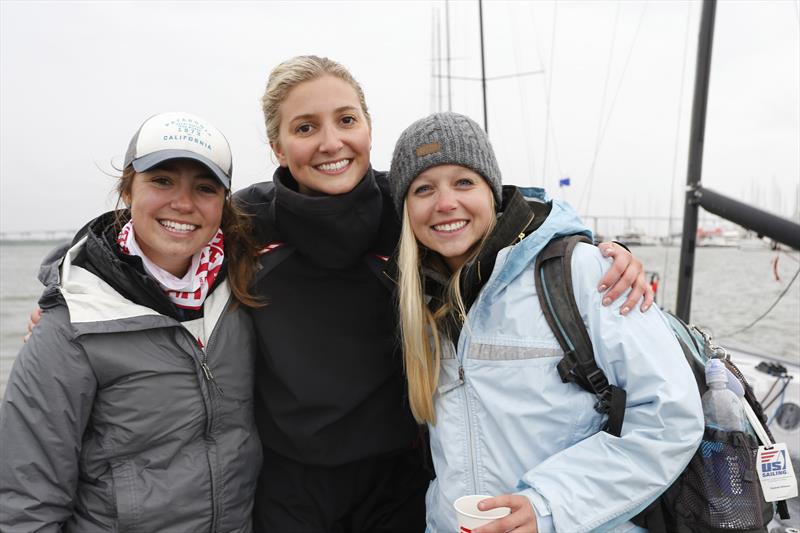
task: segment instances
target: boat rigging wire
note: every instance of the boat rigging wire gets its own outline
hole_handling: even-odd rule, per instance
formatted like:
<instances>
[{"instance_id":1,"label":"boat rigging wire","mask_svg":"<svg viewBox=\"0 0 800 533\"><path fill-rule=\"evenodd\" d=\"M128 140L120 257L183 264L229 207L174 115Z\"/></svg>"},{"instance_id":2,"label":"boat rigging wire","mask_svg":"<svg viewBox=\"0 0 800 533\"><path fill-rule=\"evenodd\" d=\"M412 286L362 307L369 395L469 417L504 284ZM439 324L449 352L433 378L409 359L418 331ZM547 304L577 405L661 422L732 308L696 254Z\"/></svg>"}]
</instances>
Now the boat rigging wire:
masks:
<instances>
[{"instance_id":1,"label":"boat rigging wire","mask_svg":"<svg viewBox=\"0 0 800 533\"><path fill-rule=\"evenodd\" d=\"M449 0L445 0L445 29L446 57L447 88L447 97L448 106L447 108L448 112L452 111L452 104L451 69L450 31L449 16Z\"/></svg>"},{"instance_id":2,"label":"boat rigging wire","mask_svg":"<svg viewBox=\"0 0 800 533\"><path fill-rule=\"evenodd\" d=\"M762 406L764 410L768 409L778 398L781 398L781 404L783 399L783 396L788 386L792 379L792 376L788 375L777 379L776 382L782 380L783 380L783 386L781 389L768 403L764 404L762 401Z\"/></svg>"},{"instance_id":3,"label":"boat rigging wire","mask_svg":"<svg viewBox=\"0 0 800 533\"><path fill-rule=\"evenodd\" d=\"M528 176L535 181L535 171L536 167L535 152L531 138L531 121L526 118L530 116L525 95L525 81L520 77L517 78L517 95L522 119L523 147L528 148L522 150L527 164L527 168ZM527 49L520 41L520 36L521 32L516 31L512 31L514 61L515 69L520 70L522 63L520 59L520 51ZM525 23L527 22L520 17L515 17L511 12L511 6L506 3L506 20L521 20ZM538 53L538 38L535 23L533 23L535 39ZM530 15L533 22L533 4L530 7ZM542 65L541 56L538 63L540 68Z\"/></svg>"},{"instance_id":4,"label":"boat rigging wire","mask_svg":"<svg viewBox=\"0 0 800 533\"><path fill-rule=\"evenodd\" d=\"M780 294L770 307L761 315L748 325L738 330L719 335L718 338L722 338L731 337L742 333L752 327L769 314L772 310L781 300L787 293L800 274L800 269L798 269L783 291Z\"/></svg>"},{"instance_id":5,"label":"boat rigging wire","mask_svg":"<svg viewBox=\"0 0 800 533\"><path fill-rule=\"evenodd\" d=\"M675 141L673 153L672 178L672 182L670 188L670 197L668 215L668 227L667 238L671 240L673 233L673 214L677 173L677 162L682 116L681 110L683 101L686 66L688 53L689 31L692 3L687 1L687 9L684 40L683 59L681 67L681 77L678 102L678 117L676 123ZM666 293L669 265L669 246L664 255L664 283L662 289Z\"/></svg>"},{"instance_id":6,"label":"boat rigging wire","mask_svg":"<svg viewBox=\"0 0 800 533\"><path fill-rule=\"evenodd\" d=\"M650 1L646 0L642 8L637 25L621 74L604 123L598 137L594 155L587 180L587 184L582 193L581 200L578 205L582 205L583 198L586 197L586 206L588 209L588 203L591 196L591 192L596 164L600 149L610 122L616 102L621 90L634 48L638 39L644 18L646 12Z\"/></svg>"},{"instance_id":7,"label":"boat rigging wire","mask_svg":"<svg viewBox=\"0 0 800 533\"><path fill-rule=\"evenodd\" d=\"M785 372L783 374L776 376L776 378L767 392L759 402L765 410L774 403L774 401L780 397L782 402L782 396L784 395L785 391L793 377ZM778 383L783 383L783 387L767 402L765 401L768 399Z\"/></svg>"},{"instance_id":8,"label":"boat rigging wire","mask_svg":"<svg viewBox=\"0 0 800 533\"><path fill-rule=\"evenodd\" d=\"M546 168L548 152L548 139L551 116L551 95L553 76L553 68L555 51L556 35L556 29L558 9L558 2L555 2L553 9L553 20L551 34L551 40L549 64L547 74L547 82L545 91L546 103L546 112L544 142L544 148L542 168L542 183L546 184ZM563 174L559 167L559 174L557 180L563 178Z\"/></svg>"},{"instance_id":9,"label":"boat rigging wire","mask_svg":"<svg viewBox=\"0 0 800 533\"><path fill-rule=\"evenodd\" d=\"M587 178L587 182L583 189L580 199L578 203L579 209L585 210L583 204L583 200L592 180L593 172L599 148L601 134L607 96L607 91L614 54L614 50L616 39L620 8L620 1L617 0L615 14L612 29L611 43L609 49L609 54L601 101L601 107L598 120L595 149L594 154Z\"/></svg>"}]
</instances>

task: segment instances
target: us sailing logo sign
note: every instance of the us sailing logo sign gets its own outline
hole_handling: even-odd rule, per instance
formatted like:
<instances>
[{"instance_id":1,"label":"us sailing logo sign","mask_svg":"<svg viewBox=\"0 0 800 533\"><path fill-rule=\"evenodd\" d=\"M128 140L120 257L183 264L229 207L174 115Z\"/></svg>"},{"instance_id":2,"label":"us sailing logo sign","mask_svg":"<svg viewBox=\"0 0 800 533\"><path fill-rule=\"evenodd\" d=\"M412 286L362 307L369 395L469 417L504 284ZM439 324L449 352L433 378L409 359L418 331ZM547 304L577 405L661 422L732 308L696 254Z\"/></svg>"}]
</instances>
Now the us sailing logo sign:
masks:
<instances>
[{"instance_id":1,"label":"us sailing logo sign","mask_svg":"<svg viewBox=\"0 0 800 533\"><path fill-rule=\"evenodd\" d=\"M771 450L766 450L762 453L760 465L761 473L762 477L768 477L784 475L788 474L787 470L786 451L785 449L775 449Z\"/></svg>"},{"instance_id":2,"label":"us sailing logo sign","mask_svg":"<svg viewBox=\"0 0 800 533\"><path fill-rule=\"evenodd\" d=\"M785 443L776 443L770 446L759 446L757 454L757 461L759 478L765 501L769 502L797 497L798 491L797 479L795 477L790 454Z\"/></svg>"}]
</instances>

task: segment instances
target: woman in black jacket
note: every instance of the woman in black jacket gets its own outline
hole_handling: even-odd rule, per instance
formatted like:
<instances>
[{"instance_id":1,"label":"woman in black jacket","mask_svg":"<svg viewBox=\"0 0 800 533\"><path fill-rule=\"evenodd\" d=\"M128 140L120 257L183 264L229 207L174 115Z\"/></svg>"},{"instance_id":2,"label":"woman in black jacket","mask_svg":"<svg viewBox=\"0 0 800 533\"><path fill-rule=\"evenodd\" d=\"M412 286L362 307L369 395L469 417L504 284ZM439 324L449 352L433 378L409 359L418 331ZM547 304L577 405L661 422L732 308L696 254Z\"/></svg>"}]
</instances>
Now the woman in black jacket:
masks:
<instances>
[{"instance_id":1,"label":"woman in black jacket","mask_svg":"<svg viewBox=\"0 0 800 533\"><path fill-rule=\"evenodd\" d=\"M253 214L256 233L264 248L253 290L269 304L251 311L259 344L255 390L256 417L264 449L264 463L255 502L255 530L266 532L421 532L425 529L424 497L430 476L423 459L428 446L411 414L405 396L402 360L397 340L393 274L386 266L399 237L399 222L390 197L385 174L370 167L371 121L361 87L343 66L326 58L302 56L287 60L271 72L262 101L269 143L280 164L271 183L257 184L238 194L244 208ZM637 280L626 306L632 308L646 289L639 262L632 262L610 296L614 299ZM630 261L630 254L615 248L617 274L602 282L611 287Z\"/></svg>"}]
</instances>

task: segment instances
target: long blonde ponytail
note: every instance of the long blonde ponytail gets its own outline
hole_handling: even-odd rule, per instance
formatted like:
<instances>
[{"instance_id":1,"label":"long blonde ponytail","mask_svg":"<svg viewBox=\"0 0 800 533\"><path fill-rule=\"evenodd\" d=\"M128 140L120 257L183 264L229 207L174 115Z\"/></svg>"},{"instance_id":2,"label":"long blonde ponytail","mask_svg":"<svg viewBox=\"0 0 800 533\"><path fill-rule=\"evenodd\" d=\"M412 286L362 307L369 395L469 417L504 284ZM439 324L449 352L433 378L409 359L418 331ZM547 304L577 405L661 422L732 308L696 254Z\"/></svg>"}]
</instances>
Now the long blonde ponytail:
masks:
<instances>
[{"instance_id":1,"label":"long blonde ponytail","mask_svg":"<svg viewBox=\"0 0 800 533\"><path fill-rule=\"evenodd\" d=\"M438 383L441 356L438 327L426 303L420 272L421 265L418 245L410 225L405 207L402 216L402 226L398 254L399 280L399 311L404 363L408 386L410 408L415 419L420 423L435 423L435 412L433 406L433 395Z\"/></svg>"}]
</instances>

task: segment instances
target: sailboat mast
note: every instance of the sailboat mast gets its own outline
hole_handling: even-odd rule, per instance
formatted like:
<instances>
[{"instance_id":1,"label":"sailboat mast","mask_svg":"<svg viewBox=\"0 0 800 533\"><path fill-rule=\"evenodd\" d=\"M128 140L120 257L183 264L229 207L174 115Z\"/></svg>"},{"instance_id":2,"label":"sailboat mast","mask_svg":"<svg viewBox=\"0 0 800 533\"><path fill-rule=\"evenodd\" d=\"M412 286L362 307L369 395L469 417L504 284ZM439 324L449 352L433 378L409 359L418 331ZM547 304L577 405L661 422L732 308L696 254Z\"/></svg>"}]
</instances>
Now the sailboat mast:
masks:
<instances>
[{"instance_id":1,"label":"sailboat mast","mask_svg":"<svg viewBox=\"0 0 800 533\"><path fill-rule=\"evenodd\" d=\"M478 0L479 14L480 38L481 60L481 79L482 85L483 105L484 129L488 134L487 96L486 93L486 82L485 63L484 42L483 17L482 0Z\"/></svg>"},{"instance_id":2,"label":"sailboat mast","mask_svg":"<svg viewBox=\"0 0 800 533\"><path fill-rule=\"evenodd\" d=\"M690 319L691 300L699 204L698 194L701 186L703 149L711 62L716 0L704 0L702 8L698 44L690 139L687 179L679 272L676 311L676 315L688 323Z\"/></svg>"}]
</instances>

